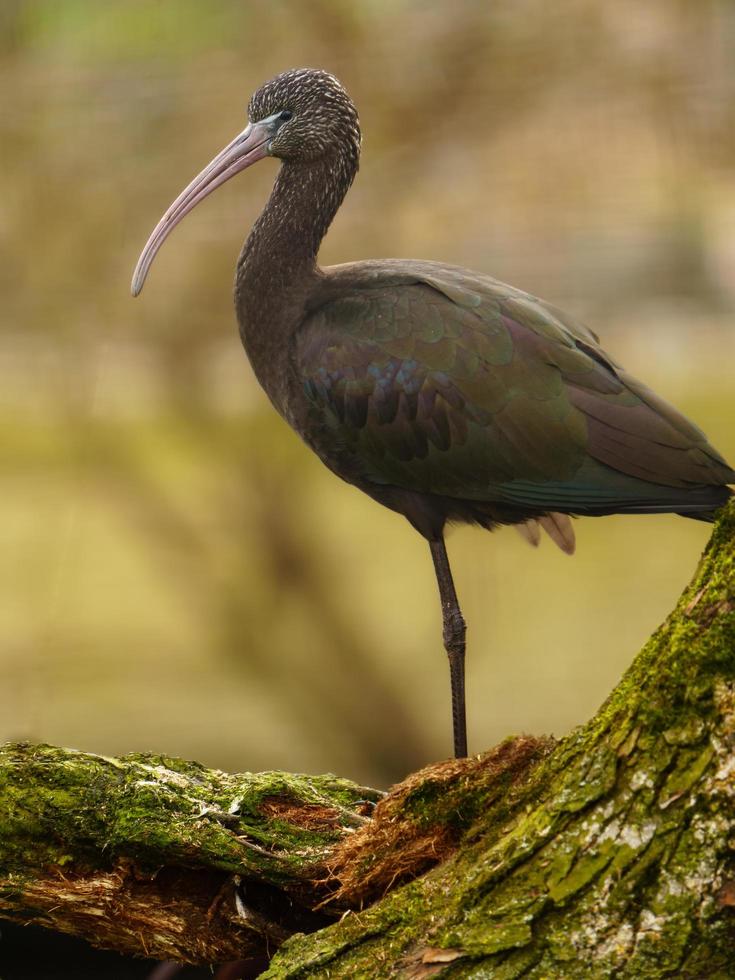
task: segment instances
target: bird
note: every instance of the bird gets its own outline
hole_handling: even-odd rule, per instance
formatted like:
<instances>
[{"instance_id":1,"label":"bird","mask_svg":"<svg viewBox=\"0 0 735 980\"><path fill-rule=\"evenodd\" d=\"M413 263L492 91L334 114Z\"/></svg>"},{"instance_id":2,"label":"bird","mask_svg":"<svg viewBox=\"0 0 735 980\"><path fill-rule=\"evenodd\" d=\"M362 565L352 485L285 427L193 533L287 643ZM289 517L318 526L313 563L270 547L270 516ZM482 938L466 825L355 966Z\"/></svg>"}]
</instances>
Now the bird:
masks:
<instances>
[{"instance_id":1,"label":"bird","mask_svg":"<svg viewBox=\"0 0 735 980\"><path fill-rule=\"evenodd\" d=\"M246 239L235 268L234 301L241 339L255 375L276 410L334 474L409 521L428 543L441 601L444 646L449 662L454 756L466 757L465 662L466 630L445 546L446 527L453 523L470 523L489 530L513 524L534 544L542 527L565 553L575 550L572 517L667 513L710 522L732 494L735 473L700 430L606 353L594 331L538 297L478 272L437 261L392 258L319 267L318 249L358 170L362 137L357 110L342 84L326 70L301 67L281 73L260 87L249 100L247 125L182 192L164 214L141 253L132 281L132 295L140 293L155 255L174 227L212 191L256 162L271 157L281 162L268 201Z\"/></svg>"}]
</instances>

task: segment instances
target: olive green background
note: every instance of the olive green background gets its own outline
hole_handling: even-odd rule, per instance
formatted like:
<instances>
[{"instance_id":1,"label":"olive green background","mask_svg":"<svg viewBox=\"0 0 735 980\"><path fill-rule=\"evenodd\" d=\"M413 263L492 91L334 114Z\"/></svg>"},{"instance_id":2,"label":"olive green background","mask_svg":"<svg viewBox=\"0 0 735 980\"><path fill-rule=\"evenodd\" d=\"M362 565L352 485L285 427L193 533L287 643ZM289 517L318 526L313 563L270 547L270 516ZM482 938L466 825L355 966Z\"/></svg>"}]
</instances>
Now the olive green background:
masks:
<instances>
[{"instance_id":1,"label":"olive green background","mask_svg":"<svg viewBox=\"0 0 735 980\"><path fill-rule=\"evenodd\" d=\"M0 9L0 286L0 738L34 738L103 753L150 750L179 754L227 769L329 770L380 785L451 750L448 684L435 582L426 544L406 523L330 475L278 418L255 383L237 338L231 302L232 271L240 243L266 198L277 164L268 160L216 192L165 244L139 300L129 298L129 281L138 253L163 210L191 178L243 125L250 91L289 66L321 66L340 76L359 107L364 134L362 170L322 250L324 263L379 256L431 257L483 270L546 298L589 322L613 355L699 423L731 462L735 459L735 9L727 0L427 2L423 0L268 0L4 0ZM468 627L469 740L476 751L513 732L563 733L594 711L688 580L709 532L707 526L669 516L577 521L578 554L570 560L545 541L536 553L513 531L454 530L448 543Z\"/></svg>"}]
</instances>

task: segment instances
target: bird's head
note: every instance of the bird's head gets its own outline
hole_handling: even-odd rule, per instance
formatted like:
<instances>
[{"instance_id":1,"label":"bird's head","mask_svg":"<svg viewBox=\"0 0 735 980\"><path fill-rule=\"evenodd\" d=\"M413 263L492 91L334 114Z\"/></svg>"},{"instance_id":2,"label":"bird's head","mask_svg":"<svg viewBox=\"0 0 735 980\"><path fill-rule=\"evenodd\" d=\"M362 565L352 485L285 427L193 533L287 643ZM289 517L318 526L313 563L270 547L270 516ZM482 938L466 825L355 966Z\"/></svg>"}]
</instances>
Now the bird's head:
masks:
<instances>
[{"instance_id":1,"label":"bird's head","mask_svg":"<svg viewBox=\"0 0 735 980\"><path fill-rule=\"evenodd\" d=\"M319 69L297 69L282 73L263 85L251 98L248 109L250 125L269 125L273 130L268 145L268 154L286 160L308 162L335 152L359 152L360 132L357 112L345 89L333 75Z\"/></svg>"},{"instance_id":2,"label":"bird's head","mask_svg":"<svg viewBox=\"0 0 735 980\"><path fill-rule=\"evenodd\" d=\"M251 98L248 109L249 120L246 128L210 162L169 207L152 233L137 263L131 287L134 297L140 292L156 253L175 226L203 199L237 173L269 155L290 163L312 163L324 157L336 154L349 156L356 160L359 155L360 133L357 111L345 90L334 76L319 69L295 69L280 74L259 88Z\"/></svg>"}]
</instances>

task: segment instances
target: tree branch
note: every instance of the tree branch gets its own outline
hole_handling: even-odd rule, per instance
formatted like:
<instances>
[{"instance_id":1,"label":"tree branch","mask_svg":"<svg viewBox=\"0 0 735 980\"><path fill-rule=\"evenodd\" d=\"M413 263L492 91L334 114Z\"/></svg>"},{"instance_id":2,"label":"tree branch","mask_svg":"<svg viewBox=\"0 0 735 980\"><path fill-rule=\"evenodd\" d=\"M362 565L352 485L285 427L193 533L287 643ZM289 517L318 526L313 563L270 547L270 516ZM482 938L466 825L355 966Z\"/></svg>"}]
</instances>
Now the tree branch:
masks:
<instances>
[{"instance_id":1,"label":"tree branch","mask_svg":"<svg viewBox=\"0 0 735 980\"><path fill-rule=\"evenodd\" d=\"M337 843L365 823L381 793L329 776L308 777L277 773L230 775L166 757L134 755L113 759L47 746L9 744L0 749L0 915L78 935L106 948L185 962L216 962L273 950L294 931L319 929L331 918L312 909L325 897L326 860Z\"/></svg>"},{"instance_id":2,"label":"tree branch","mask_svg":"<svg viewBox=\"0 0 735 980\"><path fill-rule=\"evenodd\" d=\"M444 763L415 774L386 797L336 778L269 774L230 776L176 760L141 755L112 760L41 746L7 746L0 754L0 914L83 935L105 946L190 962L218 961L278 950L265 977L464 977L578 976L677 977L727 976L733 968L735 883L735 503L723 512L690 586L593 720L561 741L516 737L478 758Z\"/></svg>"}]
</instances>

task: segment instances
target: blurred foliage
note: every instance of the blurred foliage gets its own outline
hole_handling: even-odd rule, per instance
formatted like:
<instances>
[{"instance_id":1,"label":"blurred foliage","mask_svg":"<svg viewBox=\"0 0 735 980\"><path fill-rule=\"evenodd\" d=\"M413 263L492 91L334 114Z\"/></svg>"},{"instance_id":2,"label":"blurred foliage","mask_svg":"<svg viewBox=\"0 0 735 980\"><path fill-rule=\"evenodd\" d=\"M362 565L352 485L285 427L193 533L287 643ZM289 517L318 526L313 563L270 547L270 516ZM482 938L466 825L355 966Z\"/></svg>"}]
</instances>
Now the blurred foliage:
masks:
<instances>
[{"instance_id":1,"label":"blurred foliage","mask_svg":"<svg viewBox=\"0 0 735 980\"><path fill-rule=\"evenodd\" d=\"M729 0L617 0L479 2L235 0L4 0L0 6L2 325L0 336L2 603L0 610L0 737L30 736L106 753L145 748L190 756L227 768L329 769L381 783L450 750L448 689L435 587L426 546L402 521L333 478L274 415L251 375L234 330L230 283L237 249L268 193L275 169L267 163L221 189L166 243L141 299L131 302L127 286L137 254L161 212L190 178L241 127L249 92L280 69L320 65L341 77L359 106L365 139L361 173L322 250L324 263L388 254L439 258L488 271L587 318L617 357L697 420L726 455L735 458L733 362L735 285L735 10ZM688 578L708 528L666 516L578 522L579 554L571 562L546 543L536 555L511 530L492 536L462 528L449 543L468 623L471 744L478 750L512 731L562 732L591 713Z\"/></svg>"}]
</instances>

